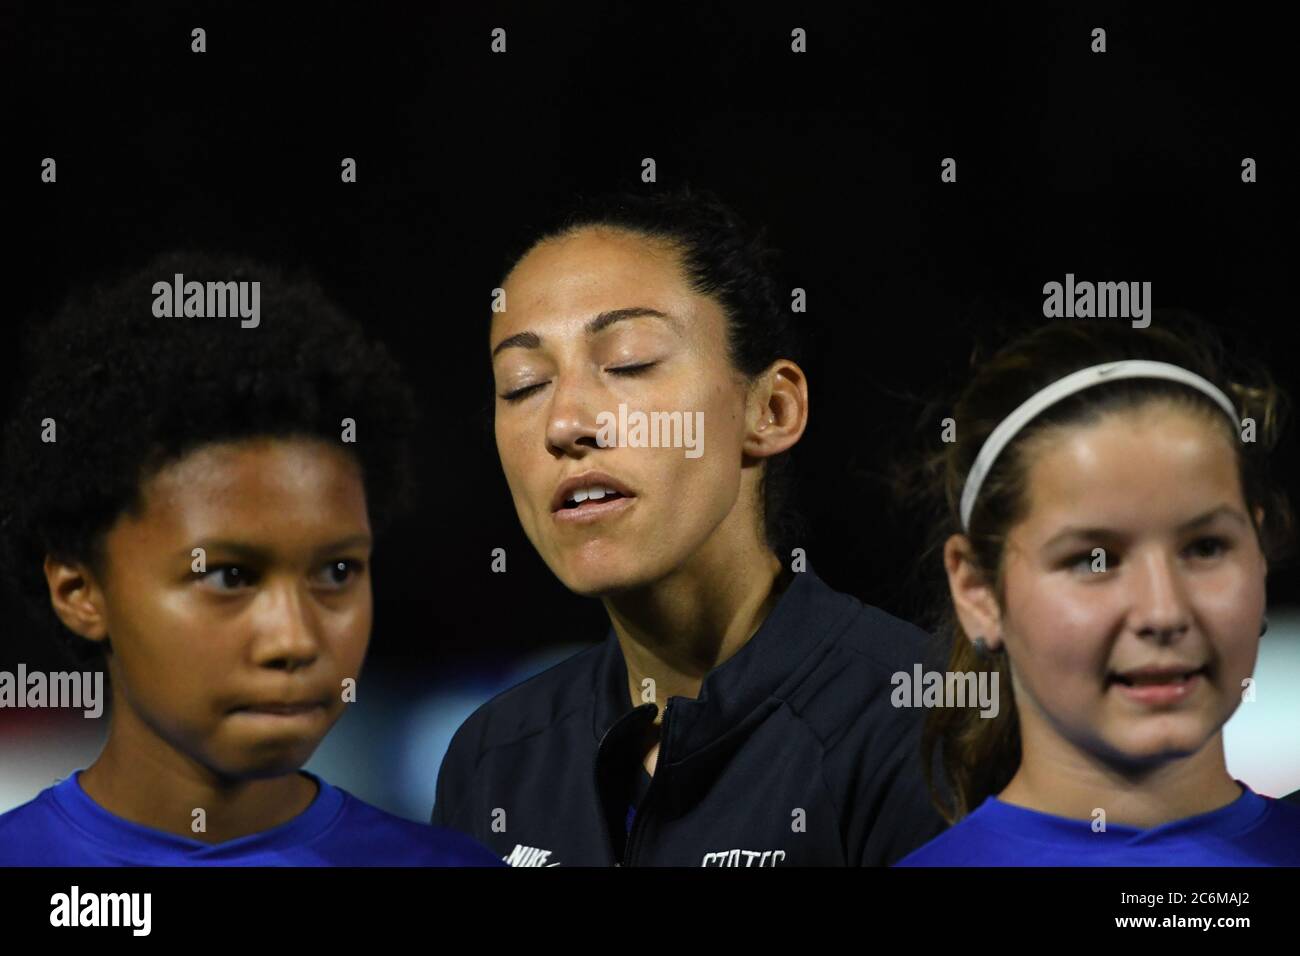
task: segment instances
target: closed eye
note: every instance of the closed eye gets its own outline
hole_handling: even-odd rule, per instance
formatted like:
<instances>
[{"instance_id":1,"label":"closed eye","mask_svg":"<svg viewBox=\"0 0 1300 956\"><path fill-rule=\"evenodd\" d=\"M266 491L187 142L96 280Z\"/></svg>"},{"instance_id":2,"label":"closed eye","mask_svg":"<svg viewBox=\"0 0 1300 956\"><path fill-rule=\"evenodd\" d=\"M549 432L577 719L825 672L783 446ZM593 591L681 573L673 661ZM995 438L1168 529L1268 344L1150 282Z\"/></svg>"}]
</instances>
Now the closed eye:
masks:
<instances>
[{"instance_id":1,"label":"closed eye","mask_svg":"<svg viewBox=\"0 0 1300 956\"><path fill-rule=\"evenodd\" d=\"M623 366L611 367L606 370L612 374L624 377L634 377L643 374L659 363L654 361ZM547 383L543 382L513 390L502 395L502 399L509 402L516 402L522 400Z\"/></svg>"},{"instance_id":2,"label":"closed eye","mask_svg":"<svg viewBox=\"0 0 1300 956\"><path fill-rule=\"evenodd\" d=\"M609 368L608 371L614 374L624 376L636 376L642 374L659 363L653 361L643 363Z\"/></svg>"},{"instance_id":3,"label":"closed eye","mask_svg":"<svg viewBox=\"0 0 1300 956\"><path fill-rule=\"evenodd\" d=\"M521 400L547 383L543 382L527 386L508 392L501 396L505 400L509 402L515 402Z\"/></svg>"}]
</instances>

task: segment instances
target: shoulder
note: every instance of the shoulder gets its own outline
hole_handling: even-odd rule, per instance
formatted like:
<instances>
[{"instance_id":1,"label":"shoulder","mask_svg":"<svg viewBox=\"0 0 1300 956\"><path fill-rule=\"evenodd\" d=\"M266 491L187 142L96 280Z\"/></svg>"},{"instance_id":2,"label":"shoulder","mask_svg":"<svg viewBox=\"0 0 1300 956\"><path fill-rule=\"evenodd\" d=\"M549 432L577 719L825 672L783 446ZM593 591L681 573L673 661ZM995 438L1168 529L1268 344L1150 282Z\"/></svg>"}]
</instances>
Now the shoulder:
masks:
<instances>
[{"instance_id":1,"label":"shoulder","mask_svg":"<svg viewBox=\"0 0 1300 956\"><path fill-rule=\"evenodd\" d=\"M932 665L942 661L940 642L927 631L876 606L865 604L850 595L841 595L850 611L843 628L836 633L834 649L848 660L853 660L858 669L888 678L898 671L909 670L917 663Z\"/></svg>"},{"instance_id":2,"label":"shoulder","mask_svg":"<svg viewBox=\"0 0 1300 956\"><path fill-rule=\"evenodd\" d=\"M945 829L946 823L930 803L930 784L925 772L922 743L926 710L894 693L899 679L916 680L916 670L943 669L943 654L936 640L923 629L885 611L822 585L814 603L822 607L810 617L828 629L816 652L800 670L782 696L784 703L822 747L822 773L830 790L855 817L898 830L901 850L893 859ZM933 771L936 786L946 790L941 768L936 761Z\"/></svg>"},{"instance_id":3,"label":"shoulder","mask_svg":"<svg viewBox=\"0 0 1300 956\"><path fill-rule=\"evenodd\" d=\"M952 867L1004 865L1007 861L1000 858L1007 853L1006 841L983 824L981 811L977 809L898 861L895 865L902 867L930 867L941 866Z\"/></svg>"},{"instance_id":4,"label":"shoulder","mask_svg":"<svg viewBox=\"0 0 1300 956\"><path fill-rule=\"evenodd\" d=\"M345 804L341 820L344 841L355 843L359 857L373 865L412 866L504 866L495 854L468 836L446 828L413 821L397 816L343 791Z\"/></svg>"},{"instance_id":5,"label":"shoulder","mask_svg":"<svg viewBox=\"0 0 1300 956\"><path fill-rule=\"evenodd\" d=\"M0 815L0 833L11 833L36 820L46 818L49 814L51 809L49 804L52 794L53 787L45 789L26 802L5 812Z\"/></svg>"},{"instance_id":6,"label":"shoulder","mask_svg":"<svg viewBox=\"0 0 1300 956\"><path fill-rule=\"evenodd\" d=\"M856 747L864 736L888 738L892 749L903 749L916 745L924 712L914 707L898 707L891 701L898 680L916 680L918 670L944 669L946 651L932 635L916 625L823 585L816 602L820 610L814 615L828 630L812 660L802 668L784 696L791 708L802 717L829 748L844 740Z\"/></svg>"},{"instance_id":7,"label":"shoulder","mask_svg":"<svg viewBox=\"0 0 1300 956\"><path fill-rule=\"evenodd\" d=\"M1280 798L1275 798L1256 792L1241 780L1236 780L1246 791L1238 802L1219 811L1193 819L1189 833L1191 837L1210 844L1230 846L1245 865L1300 866L1300 808Z\"/></svg>"},{"instance_id":8,"label":"shoulder","mask_svg":"<svg viewBox=\"0 0 1300 956\"><path fill-rule=\"evenodd\" d=\"M1284 798L1263 797L1266 806L1265 825L1274 828L1280 836L1289 837L1291 841L1296 847L1300 849L1300 806Z\"/></svg>"},{"instance_id":9,"label":"shoulder","mask_svg":"<svg viewBox=\"0 0 1300 956\"><path fill-rule=\"evenodd\" d=\"M0 815L0 866L20 866L43 865L49 858L52 843L62 842L70 828L61 819L53 797L54 786L44 790L31 800Z\"/></svg>"},{"instance_id":10,"label":"shoulder","mask_svg":"<svg viewBox=\"0 0 1300 956\"><path fill-rule=\"evenodd\" d=\"M855 680L866 674L888 677L901 669L909 669L917 662L937 663L946 659L944 644L921 627L873 605L865 603L852 594L836 590L809 570L810 578L804 587L800 610L800 626L823 631L824 638L819 647L822 659L829 659L834 667L853 667Z\"/></svg>"},{"instance_id":11,"label":"shoulder","mask_svg":"<svg viewBox=\"0 0 1300 956\"><path fill-rule=\"evenodd\" d=\"M478 707L463 723L454 735L448 751L448 759L475 762L483 752L512 743L543 732L558 724L590 710L594 684L605 642L587 648L493 697Z\"/></svg>"},{"instance_id":12,"label":"shoulder","mask_svg":"<svg viewBox=\"0 0 1300 956\"><path fill-rule=\"evenodd\" d=\"M1266 797L1270 811L1283 820L1300 821L1300 790L1288 796L1279 798Z\"/></svg>"}]
</instances>

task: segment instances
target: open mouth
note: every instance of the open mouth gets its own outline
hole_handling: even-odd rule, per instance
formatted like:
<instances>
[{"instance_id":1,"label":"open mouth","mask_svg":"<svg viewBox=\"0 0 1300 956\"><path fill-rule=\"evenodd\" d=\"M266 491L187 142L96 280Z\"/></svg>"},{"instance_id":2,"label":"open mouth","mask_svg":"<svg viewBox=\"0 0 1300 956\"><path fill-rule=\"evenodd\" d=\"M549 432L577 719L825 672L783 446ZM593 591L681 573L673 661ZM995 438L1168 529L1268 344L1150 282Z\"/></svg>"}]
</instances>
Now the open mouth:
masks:
<instances>
[{"instance_id":1,"label":"open mouth","mask_svg":"<svg viewBox=\"0 0 1300 956\"><path fill-rule=\"evenodd\" d=\"M581 523L625 511L636 497L636 492L620 479L601 471L594 470L566 478L555 488L550 503L553 516L560 521Z\"/></svg>"},{"instance_id":2,"label":"open mouth","mask_svg":"<svg viewBox=\"0 0 1300 956\"><path fill-rule=\"evenodd\" d=\"M1144 669L1108 675L1107 690L1113 688L1122 698L1139 707L1160 709L1180 706L1195 695L1205 682L1209 674L1209 667L1203 666L1195 669L1181 668Z\"/></svg>"},{"instance_id":3,"label":"open mouth","mask_svg":"<svg viewBox=\"0 0 1300 956\"><path fill-rule=\"evenodd\" d=\"M636 499L636 495L628 495L615 491L611 491L603 495L589 495L580 501L570 495L553 514L553 519L564 525L584 526L612 519L622 514L632 507Z\"/></svg>"},{"instance_id":4,"label":"open mouth","mask_svg":"<svg viewBox=\"0 0 1300 956\"><path fill-rule=\"evenodd\" d=\"M1128 687L1175 687L1188 683L1196 677L1207 676L1209 670L1205 667L1189 670L1134 671L1127 673L1114 673L1109 676L1109 682Z\"/></svg>"},{"instance_id":5,"label":"open mouth","mask_svg":"<svg viewBox=\"0 0 1300 956\"><path fill-rule=\"evenodd\" d=\"M590 509L629 497L611 488L594 488L587 490L579 490L568 496L561 506L562 511L574 511L586 508Z\"/></svg>"}]
</instances>

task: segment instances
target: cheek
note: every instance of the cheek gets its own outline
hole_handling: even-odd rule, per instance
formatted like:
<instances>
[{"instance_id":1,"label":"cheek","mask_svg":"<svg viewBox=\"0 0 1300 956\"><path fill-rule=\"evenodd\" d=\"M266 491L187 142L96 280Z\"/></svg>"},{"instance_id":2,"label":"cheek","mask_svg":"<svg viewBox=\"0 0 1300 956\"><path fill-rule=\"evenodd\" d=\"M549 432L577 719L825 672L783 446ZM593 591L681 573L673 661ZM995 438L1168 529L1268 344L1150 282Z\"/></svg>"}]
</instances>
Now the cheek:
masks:
<instances>
[{"instance_id":1,"label":"cheek","mask_svg":"<svg viewBox=\"0 0 1300 956\"><path fill-rule=\"evenodd\" d=\"M744 397L728 385L717 385L695 396L695 404L687 407L703 412L700 430L704 454L699 458L692 460L691 464L703 466L713 480L726 475L729 490L733 490L738 481L746 433Z\"/></svg>"},{"instance_id":2,"label":"cheek","mask_svg":"<svg viewBox=\"0 0 1300 956\"><path fill-rule=\"evenodd\" d=\"M682 502L682 510L694 512L704 521L715 523L722 520L736 505L740 489L740 473L734 462L739 459L725 457L721 454L710 456L707 452L700 459L679 461L678 467L678 500Z\"/></svg>"},{"instance_id":3,"label":"cheek","mask_svg":"<svg viewBox=\"0 0 1300 956\"><path fill-rule=\"evenodd\" d=\"M523 467L529 448L538 447L546 432L546 420L541 410L543 406L534 398L517 407L507 406L494 413L494 435L498 453L502 461L516 467Z\"/></svg>"},{"instance_id":4,"label":"cheek","mask_svg":"<svg viewBox=\"0 0 1300 956\"><path fill-rule=\"evenodd\" d=\"M1087 693L1101 679L1109 655L1108 636L1114 632L1118 611L1099 589L1090 589L1056 575L1026 572L1008 571L1007 582L1008 604L1006 626L1009 649L1018 672L1029 683L1049 696L1058 692L1069 696L1071 687Z\"/></svg>"},{"instance_id":5,"label":"cheek","mask_svg":"<svg viewBox=\"0 0 1300 956\"><path fill-rule=\"evenodd\" d=\"M494 433L498 456L505 475L513 490L512 476L518 471L518 457L520 446L518 429L512 428L508 422L503 422L499 416L494 423Z\"/></svg>"},{"instance_id":6,"label":"cheek","mask_svg":"<svg viewBox=\"0 0 1300 956\"><path fill-rule=\"evenodd\" d=\"M686 448L650 450L652 454L665 456L661 462L672 488L668 498L676 509L707 514L719 519L735 505L741 487L742 438L733 421L727 419L727 409L703 410L702 436L698 428L694 435L695 447L703 451L696 457L688 457Z\"/></svg>"},{"instance_id":7,"label":"cheek","mask_svg":"<svg viewBox=\"0 0 1300 956\"><path fill-rule=\"evenodd\" d=\"M743 408L733 392L721 384L708 384L707 374L716 377L717 373L701 372L702 385L694 388L666 387L656 391L646 407L668 412L677 411L690 418L692 431L690 436L701 453L696 457L687 457L687 448L630 449L656 471L667 490L666 500L674 510L724 515L738 495L743 434Z\"/></svg>"},{"instance_id":8,"label":"cheek","mask_svg":"<svg viewBox=\"0 0 1300 956\"><path fill-rule=\"evenodd\" d=\"M1227 564L1209 574L1200 576L1189 588L1194 595L1198 612L1205 617L1215 631L1242 632L1257 632L1263 616L1266 602L1265 577L1262 566L1258 561L1244 558Z\"/></svg>"},{"instance_id":9,"label":"cheek","mask_svg":"<svg viewBox=\"0 0 1300 956\"><path fill-rule=\"evenodd\" d=\"M501 468L513 501L522 521L530 520L532 507L549 510L549 498L553 488L543 486L548 472L530 459L530 448L544 451L545 426L539 423L526 424L516 415L504 420L498 417L495 426L496 447Z\"/></svg>"},{"instance_id":10,"label":"cheek","mask_svg":"<svg viewBox=\"0 0 1300 956\"><path fill-rule=\"evenodd\" d=\"M1254 670L1259 646L1259 632L1266 605L1266 591L1262 571L1242 565L1224 568L1222 573L1202 580L1196 590L1194 610L1200 626L1208 636L1220 661L1224 681L1235 685Z\"/></svg>"},{"instance_id":11,"label":"cheek","mask_svg":"<svg viewBox=\"0 0 1300 956\"><path fill-rule=\"evenodd\" d=\"M355 607L330 623L330 640L340 678L354 676L359 672L367 651L373 619L373 603L368 591Z\"/></svg>"},{"instance_id":12,"label":"cheek","mask_svg":"<svg viewBox=\"0 0 1300 956\"><path fill-rule=\"evenodd\" d=\"M205 613L199 596L190 591L137 577L123 579L113 594L109 630L115 658L129 686L137 693L143 691L158 699L183 699L228 652L221 628L211 613Z\"/></svg>"}]
</instances>

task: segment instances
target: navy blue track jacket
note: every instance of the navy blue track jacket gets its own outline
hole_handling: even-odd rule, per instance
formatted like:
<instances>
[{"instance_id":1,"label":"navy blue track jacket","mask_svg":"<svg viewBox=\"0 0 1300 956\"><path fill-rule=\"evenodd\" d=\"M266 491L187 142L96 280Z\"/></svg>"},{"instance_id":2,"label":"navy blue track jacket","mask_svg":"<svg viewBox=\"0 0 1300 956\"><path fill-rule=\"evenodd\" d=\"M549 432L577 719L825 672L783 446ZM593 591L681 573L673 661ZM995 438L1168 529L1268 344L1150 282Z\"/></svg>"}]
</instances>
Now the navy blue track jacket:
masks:
<instances>
[{"instance_id":1,"label":"navy blue track jacket","mask_svg":"<svg viewBox=\"0 0 1300 956\"><path fill-rule=\"evenodd\" d=\"M810 569L795 575L765 621L741 649L706 675L698 698L673 697L667 702L655 774L650 778L642 764L647 730L657 713L654 703L633 707L622 650L611 628L604 642L573 656L485 703L457 730L440 770L432 822L471 835L513 865L826 866L891 864L939 833L946 826L928 799L918 745L924 710L891 706L892 676L921 665L943 667L934 640L922 629L831 589Z\"/></svg>"}]
</instances>

